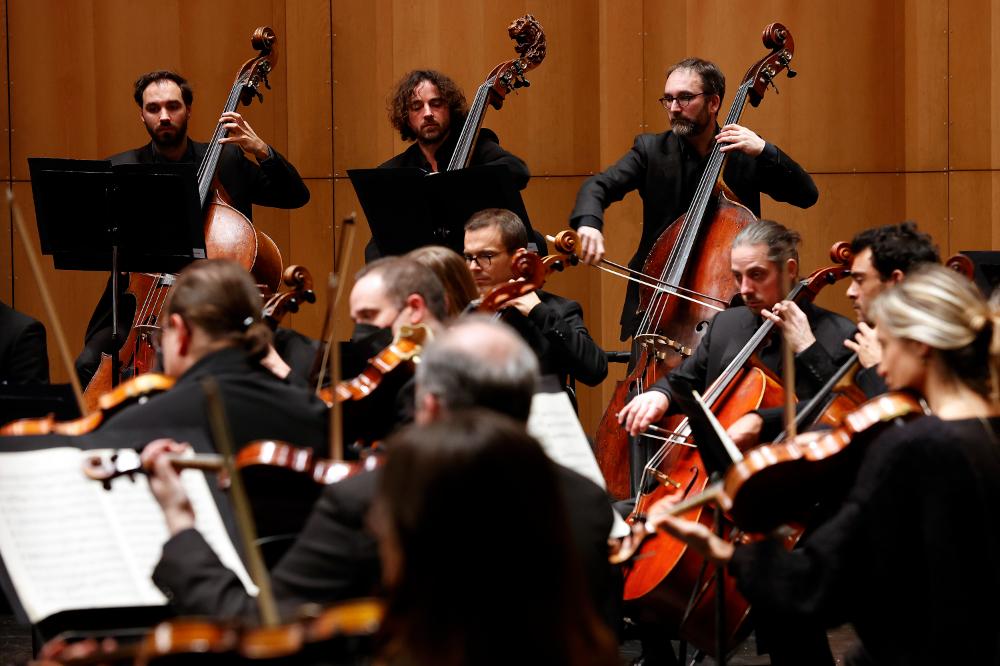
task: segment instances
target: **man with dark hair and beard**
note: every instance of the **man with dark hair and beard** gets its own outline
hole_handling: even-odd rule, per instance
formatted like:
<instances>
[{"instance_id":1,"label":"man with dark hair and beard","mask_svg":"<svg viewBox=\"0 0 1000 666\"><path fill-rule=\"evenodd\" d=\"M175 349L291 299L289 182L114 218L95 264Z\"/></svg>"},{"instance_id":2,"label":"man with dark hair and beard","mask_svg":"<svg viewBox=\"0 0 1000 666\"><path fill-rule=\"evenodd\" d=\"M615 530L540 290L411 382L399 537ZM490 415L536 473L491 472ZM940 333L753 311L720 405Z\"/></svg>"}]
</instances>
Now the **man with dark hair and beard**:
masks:
<instances>
[{"instance_id":1,"label":"man with dark hair and beard","mask_svg":"<svg viewBox=\"0 0 1000 666\"><path fill-rule=\"evenodd\" d=\"M413 70L405 75L397 84L387 101L387 110L391 124L402 140L413 142L406 150L380 165L379 168L419 168L429 173L445 171L454 152L468 112L466 99L460 87L449 76L434 70ZM519 190L525 189L531 174L524 161L500 147L497 135L489 128L481 128L471 154L470 166L502 165L510 172L514 186ZM365 256L367 262L382 255L374 240L366 246Z\"/></svg>"},{"instance_id":2,"label":"man with dark hair and beard","mask_svg":"<svg viewBox=\"0 0 1000 666\"><path fill-rule=\"evenodd\" d=\"M239 113L229 112L218 118L228 132L220 141L223 146L216 173L233 206L251 220L253 204L284 209L299 208L309 201L309 191L294 167L281 155L257 136L253 129ZM191 140L186 133L193 100L192 89L185 78L173 72L163 70L145 73L135 81L134 98L141 110L140 119L152 140L144 146L117 154L108 159L114 164L200 163L208 149L208 144ZM111 335L111 287L110 280L88 325L84 349L76 361L76 368L83 384L88 383L100 363L101 353L113 353ZM128 327L133 317L135 304L132 299L119 298L119 320L123 327ZM127 280L119 280L122 295L127 288ZM246 157L252 154L256 163Z\"/></svg>"},{"instance_id":3,"label":"man with dark hair and beard","mask_svg":"<svg viewBox=\"0 0 1000 666\"><path fill-rule=\"evenodd\" d=\"M642 234L638 248L628 266L640 271L650 250L663 231L686 210L693 198L712 149L716 143L726 144L719 150L728 157L723 174L725 182L742 204L760 218L760 193L765 193L775 200L805 208L814 204L818 197L817 189L808 173L775 146L745 127L733 124L719 128L717 121L725 91L725 77L715 64L698 58L688 58L668 68L661 104L668 113L671 129L661 134L642 134L636 137L632 149L611 167L587 180L580 189L570 223L581 235L580 257L586 262L595 264L604 256L604 210L633 190L638 190L644 202ZM638 311L638 289L636 283L629 284L621 319L621 341L631 338L641 315Z\"/></svg>"}]
</instances>

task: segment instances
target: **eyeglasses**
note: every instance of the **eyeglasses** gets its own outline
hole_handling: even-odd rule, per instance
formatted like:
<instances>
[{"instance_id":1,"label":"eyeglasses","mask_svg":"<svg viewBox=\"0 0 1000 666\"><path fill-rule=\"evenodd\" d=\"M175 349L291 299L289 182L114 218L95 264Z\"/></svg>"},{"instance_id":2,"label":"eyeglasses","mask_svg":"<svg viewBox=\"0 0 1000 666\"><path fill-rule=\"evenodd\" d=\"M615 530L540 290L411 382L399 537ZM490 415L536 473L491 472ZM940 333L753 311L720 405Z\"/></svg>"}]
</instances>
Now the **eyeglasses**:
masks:
<instances>
[{"instance_id":1,"label":"eyeglasses","mask_svg":"<svg viewBox=\"0 0 1000 666\"><path fill-rule=\"evenodd\" d=\"M467 253L463 255L465 260L469 264L475 264L484 269L492 265L492 259L500 254L495 252L484 252L475 255Z\"/></svg>"},{"instance_id":2,"label":"eyeglasses","mask_svg":"<svg viewBox=\"0 0 1000 666\"><path fill-rule=\"evenodd\" d=\"M692 100L699 96L708 94L707 91L695 94L687 93L683 93L675 97L671 95L665 95L658 100L666 110L669 110L675 101L681 109L686 108Z\"/></svg>"}]
</instances>

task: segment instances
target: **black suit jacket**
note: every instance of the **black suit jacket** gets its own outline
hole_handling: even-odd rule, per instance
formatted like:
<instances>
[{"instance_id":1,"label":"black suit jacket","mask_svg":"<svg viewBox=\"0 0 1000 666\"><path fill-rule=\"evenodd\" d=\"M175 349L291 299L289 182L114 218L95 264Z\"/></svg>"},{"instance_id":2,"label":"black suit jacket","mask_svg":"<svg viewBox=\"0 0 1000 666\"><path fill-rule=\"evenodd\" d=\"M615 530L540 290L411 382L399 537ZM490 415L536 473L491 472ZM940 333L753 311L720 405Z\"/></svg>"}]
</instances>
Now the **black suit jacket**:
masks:
<instances>
[{"instance_id":1,"label":"black suit jacket","mask_svg":"<svg viewBox=\"0 0 1000 666\"><path fill-rule=\"evenodd\" d=\"M45 328L40 322L0 302L0 384L47 384L49 380L49 370Z\"/></svg>"},{"instance_id":2,"label":"black suit jacket","mask_svg":"<svg viewBox=\"0 0 1000 666\"><path fill-rule=\"evenodd\" d=\"M592 338L584 323L582 308L576 301L539 290L537 294L541 302L525 316L514 308L507 308L503 313L503 320L519 333L538 356L541 375L556 375L564 386L567 382L567 377L572 377L590 386L595 386L604 380L608 373L607 357L604 351Z\"/></svg>"},{"instance_id":3,"label":"black suit jacket","mask_svg":"<svg viewBox=\"0 0 1000 666\"><path fill-rule=\"evenodd\" d=\"M525 162L500 146L498 136L489 128L481 128L470 161L470 166L499 165L506 167L512 177L515 186L519 191L525 188L530 178L530 172ZM415 141L406 150L381 164L377 168L419 168L430 173L431 166ZM444 171L454 152L463 120L460 119L453 130L435 153L438 169ZM382 256L373 239L365 247L365 262L370 262ZM535 232L529 226L529 240Z\"/></svg>"},{"instance_id":4,"label":"black suit jacket","mask_svg":"<svg viewBox=\"0 0 1000 666\"><path fill-rule=\"evenodd\" d=\"M248 159L236 145L228 144L223 147L216 173L234 206L252 221L252 205L291 209L301 207L309 201L309 191L294 167L282 155L272 148L270 157L257 164ZM111 317L112 311L111 282L110 278L89 322L85 336L85 348L76 360L77 373L85 386L99 366L101 353L111 353ZM150 164L164 161L155 150L152 142L144 146L117 154L109 158L113 164ZM135 314L135 304L133 298L124 296L128 283L127 273L119 283L119 320L125 336ZM189 150L180 161L201 164L209 145L189 140Z\"/></svg>"},{"instance_id":5,"label":"black suit jacket","mask_svg":"<svg viewBox=\"0 0 1000 666\"><path fill-rule=\"evenodd\" d=\"M242 350L230 348L212 353L203 358L180 377L173 388L141 404L130 406L106 421L99 431L145 431L157 437L169 436L176 430L199 430L210 435L211 431L207 415L206 398L200 381L210 376L217 380L233 438L237 446L259 439L280 440L295 445L321 449L326 443L327 410L324 404L309 391L278 378L257 363L250 361Z\"/></svg>"},{"instance_id":6,"label":"black suit jacket","mask_svg":"<svg viewBox=\"0 0 1000 666\"><path fill-rule=\"evenodd\" d=\"M668 131L660 134L643 134L636 136L632 149L614 164L585 181L578 194L571 218L572 227L589 226L603 229L604 209L636 189L643 201L643 227L639 245L628 266L639 271L655 242L667 227L687 210L707 161L694 153L682 139ZM818 191L810 176L795 162L772 144L767 144L761 155L752 157L740 152L729 153L723 175L726 183L740 201L759 217L760 213L760 194L764 193L776 200L805 208L814 204L818 198ZM622 340L626 340L635 332L638 285L630 282L622 314Z\"/></svg>"},{"instance_id":7,"label":"black suit jacket","mask_svg":"<svg viewBox=\"0 0 1000 666\"><path fill-rule=\"evenodd\" d=\"M282 615L291 619L304 602L326 603L371 594L380 586L380 567L376 542L365 530L365 517L376 496L379 476L378 471L355 476L325 488L299 537L272 572L272 584ZM162 557L153 573L153 579L179 613L230 617L256 615L257 607L232 572L225 568L200 534L194 530L186 530L177 534L165 544ZM596 608L612 627L616 626L620 582L616 579L617 573L607 562L607 540L612 524L611 508L606 493L592 482L573 471L557 465L558 476L570 514L570 529L589 583Z\"/></svg>"}]
</instances>

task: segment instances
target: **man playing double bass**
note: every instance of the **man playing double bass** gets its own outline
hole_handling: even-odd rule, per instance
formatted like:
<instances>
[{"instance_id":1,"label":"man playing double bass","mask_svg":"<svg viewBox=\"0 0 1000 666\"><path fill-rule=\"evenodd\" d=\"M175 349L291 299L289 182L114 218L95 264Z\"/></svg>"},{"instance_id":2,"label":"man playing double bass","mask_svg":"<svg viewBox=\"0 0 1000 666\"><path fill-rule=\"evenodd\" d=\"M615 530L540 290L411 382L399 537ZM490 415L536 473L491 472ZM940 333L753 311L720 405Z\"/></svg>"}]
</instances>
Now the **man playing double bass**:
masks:
<instances>
[{"instance_id":1,"label":"man playing double bass","mask_svg":"<svg viewBox=\"0 0 1000 666\"><path fill-rule=\"evenodd\" d=\"M445 171L452 157L468 113L466 98L460 87L448 76L435 70L412 70L397 83L387 102L389 120L402 140L413 142L407 149L380 165L379 169L394 168L418 168L430 173ZM506 168L517 190L524 190L530 178L530 173L525 161L500 147L498 136L489 128L481 128L472 151L470 166L500 165ZM370 262L382 254L373 239L365 248L365 259Z\"/></svg>"},{"instance_id":2,"label":"man playing double bass","mask_svg":"<svg viewBox=\"0 0 1000 666\"><path fill-rule=\"evenodd\" d=\"M309 201L309 191L294 167L281 155L257 136L253 129L239 113L231 112L223 115L218 121L225 124L229 134L219 141L225 145L220 157L217 175L235 208L252 220L252 204L282 208L299 208ZM115 164L147 164L171 162L202 162L209 145L188 138L187 129L193 101L193 91L185 78L174 72L162 70L145 73L135 81L134 98L141 111L140 119L151 139L147 145L112 156L109 160ZM83 384L88 383L100 363L101 353L117 352L111 348L111 289L110 281L87 326L84 349L76 360L77 372ZM131 299L119 299L119 321L127 328L133 316ZM257 163L249 160L245 154L253 155ZM123 294L128 284L120 284Z\"/></svg>"},{"instance_id":3,"label":"man playing double bass","mask_svg":"<svg viewBox=\"0 0 1000 666\"><path fill-rule=\"evenodd\" d=\"M671 129L663 134L638 134L631 150L605 171L590 178L581 186L571 217L571 226L579 231L581 238L580 258L589 263L597 263L605 253L603 230L604 209L634 190L638 190L644 202L642 233L638 249L629 263L630 268L640 271L650 250L663 231L688 209L714 143L728 144L719 149L728 157L722 176L730 189L756 216L760 217L760 193L765 193L775 200L806 208L816 203L818 192L810 176L782 151L747 128L734 124L719 128L717 121L725 90L725 77L715 64L698 58L688 58L668 67L663 96L659 100L668 113ZM639 299L638 284L629 283L621 319L621 340L628 340L635 332L641 313L637 313Z\"/></svg>"}]
</instances>

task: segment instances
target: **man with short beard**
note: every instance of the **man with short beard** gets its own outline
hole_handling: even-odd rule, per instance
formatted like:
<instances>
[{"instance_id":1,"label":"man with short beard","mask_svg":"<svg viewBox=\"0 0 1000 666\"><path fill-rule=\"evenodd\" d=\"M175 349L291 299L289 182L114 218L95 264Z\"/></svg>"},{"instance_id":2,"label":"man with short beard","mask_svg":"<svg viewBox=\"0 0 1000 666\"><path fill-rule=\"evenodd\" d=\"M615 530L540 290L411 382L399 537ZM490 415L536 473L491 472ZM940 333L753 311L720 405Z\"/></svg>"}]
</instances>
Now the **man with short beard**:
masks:
<instances>
[{"instance_id":1,"label":"man with short beard","mask_svg":"<svg viewBox=\"0 0 1000 666\"><path fill-rule=\"evenodd\" d=\"M603 217L605 208L637 189L644 202L643 227L639 246L628 266L640 271L650 250L663 231L689 207L715 142L726 144L719 150L728 157L723 175L725 182L741 203L759 217L761 191L776 200L805 208L816 203L818 192L810 176L783 152L745 127L733 124L719 128L717 120L725 90L725 77L715 64L698 58L688 58L667 69L663 98L658 99L668 113L672 130L659 134L638 135L631 150L607 170L588 179L580 189L570 223L581 235L580 258L589 263L597 263L604 255ZM639 318L637 284L629 283L621 320L621 340L626 340L634 334Z\"/></svg>"},{"instance_id":2,"label":"man with short beard","mask_svg":"<svg viewBox=\"0 0 1000 666\"><path fill-rule=\"evenodd\" d=\"M216 174L233 206L248 218L252 220L252 204L289 209L301 207L309 201L309 191L294 167L281 155L257 136L253 129L239 113L231 112L222 115L217 122L225 124L228 134L219 141L223 146ZM193 92L186 79L178 74L166 70L150 72L139 77L134 86L134 98L141 111L140 119L151 138L150 144L109 157L112 164L200 163L208 149L208 144L191 140L186 133L193 100ZM97 370L102 353L113 353L111 341L111 289L110 280L88 325L84 349L76 361L76 368L82 383L86 384ZM134 299L119 297L119 321L126 333L134 315ZM119 282L122 295L127 288L127 279ZM246 154L253 155L256 163L247 158Z\"/></svg>"}]
</instances>

